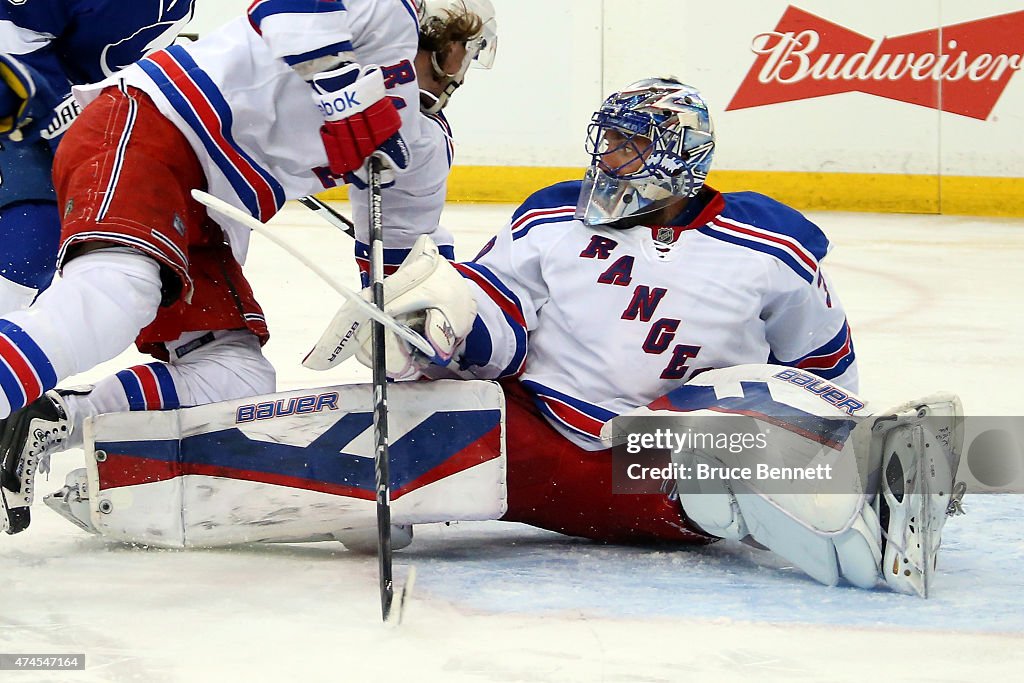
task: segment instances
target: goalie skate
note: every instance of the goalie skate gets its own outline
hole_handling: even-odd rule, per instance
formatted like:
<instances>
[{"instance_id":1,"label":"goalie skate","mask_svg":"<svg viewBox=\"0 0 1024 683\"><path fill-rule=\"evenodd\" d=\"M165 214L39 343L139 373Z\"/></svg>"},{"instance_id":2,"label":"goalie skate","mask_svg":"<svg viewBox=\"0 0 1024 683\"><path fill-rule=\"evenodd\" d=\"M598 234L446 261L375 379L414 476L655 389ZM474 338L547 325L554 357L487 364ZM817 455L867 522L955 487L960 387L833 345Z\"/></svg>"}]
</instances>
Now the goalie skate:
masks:
<instances>
[{"instance_id":1,"label":"goalie skate","mask_svg":"<svg viewBox=\"0 0 1024 683\"><path fill-rule=\"evenodd\" d=\"M936 565L942 530L948 516L959 511L965 486L955 481L963 442L963 420L961 403L955 396L943 394L902 406L875 421L873 447L881 449L881 472L880 495L876 497L876 507L883 529L883 545L882 576L889 587L898 592L928 597Z\"/></svg>"},{"instance_id":2,"label":"goalie skate","mask_svg":"<svg viewBox=\"0 0 1024 683\"><path fill-rule=\"evenodd\" d=\"M43 501L47 506L61 516L84 530L95 534L99 533L92 524L90 518L88 491L88 476L85 468L79 468L67 473L65 484L61 489L51 494L44 496Z\"/></svg>"}]
</instances>

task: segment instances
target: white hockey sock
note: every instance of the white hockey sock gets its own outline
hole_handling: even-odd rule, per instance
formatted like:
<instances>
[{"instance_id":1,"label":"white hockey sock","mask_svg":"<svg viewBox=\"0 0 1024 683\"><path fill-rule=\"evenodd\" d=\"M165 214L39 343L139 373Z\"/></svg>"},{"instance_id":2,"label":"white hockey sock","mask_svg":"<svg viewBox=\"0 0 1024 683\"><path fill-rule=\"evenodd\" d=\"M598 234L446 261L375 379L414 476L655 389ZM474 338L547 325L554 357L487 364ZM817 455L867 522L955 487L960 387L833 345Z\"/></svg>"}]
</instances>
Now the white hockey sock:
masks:
<instances>
[{"instance_id":1,"label":"white hockey sock","mask_svg":"<svg viewBox=\"0 0 1024 683\"><path fill-rule=\"evenodd\" d=\"M214 339L169 364L157 362L131 367L101 380L86 394L64 396L72 428L68 448L80 446L82 442L81 424L88 417L104 413L169 409L199 405L274 392L276 385L274 368L263 355L257 338L245 329L223 332L188 333L177 342L167 344L172 351L181 341L210 336Z\"/></svg>"}]
</instances>

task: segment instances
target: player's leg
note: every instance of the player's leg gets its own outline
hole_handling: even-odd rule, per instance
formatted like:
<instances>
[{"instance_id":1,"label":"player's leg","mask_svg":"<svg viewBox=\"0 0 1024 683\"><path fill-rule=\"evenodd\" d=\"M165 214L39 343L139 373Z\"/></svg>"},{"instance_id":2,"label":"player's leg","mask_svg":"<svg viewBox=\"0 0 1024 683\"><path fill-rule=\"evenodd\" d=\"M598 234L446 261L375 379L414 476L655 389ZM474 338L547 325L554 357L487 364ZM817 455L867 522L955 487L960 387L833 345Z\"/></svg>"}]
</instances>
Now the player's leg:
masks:
<instances>
[{"instance_id":1,"label":"player's leg","mask_svg":"<svg viewBox=\"0 0 1024 683\"><path fill-rule=\"evenodd\" d=\"M37 399L62 378L88 369L120 352L155 318L159 307L190 293L186 248L188 231L202 231L203 211L189 196L189 188L202 182L202 170L187 141L140 92L108 89L88 108L64 138L54 161L54 178L60 205L65 206L61 249L57 260L62 266L62 280L38 299L30 311L12 313L0 320L0 419Z\"/></svg>"},{"instance_id":2,"label":"player's leg","mask_svg":"<svg viewBox=\"0 0 1024 683\"><path fill-rule=\"evenodd\" d=\"M38 292L49 286L55 272L55 264L60 232L59 216L55 202L24 202L0 209L0 244L5 245L0 257L0 314L26 308L31 304Z\"/></svg>"},{"instance_id":3,"label":"player's leg","mask_svg":"<svg viewBox=\"0 0 1024 683\"><path fill-rule=\"evenodd\" d=\"M741 433L764 438L763 445L735 452L706 446L683 448L672 455L684 474L678 481L679 497L689 518L711 535L757 544L784 557L819 581L834 586L841 578L859 587L873 588L881 577L895 590L927 596L948 505L956 496L954 484L963 435L960 403L953 395L937 395L874 414L864 401L806 372L774 366L743 366L708 372L632 415L637 418L666 417L677 433L724 435ZM815 477L757 475L759 465L815 470ZM701 465L717 468L711 474L699 475Z\"/></svg>"},{"instance_id":4,"label":"player's leg","mask_svg":"<svg viewBox=\"0 0 1024 683\"><path fill-rule=\"evenodd\" d=\"M58 390L69 422L69 438L61 445L65 448L82 447L82 425L85 419L99 414L138 411L169 410L257 395L273 393L275 386L275 370L263 355L257 338L247 330L225 331L188 333L166 346L172 357L169 363L157 361L127 368L101 380L93 386L70 390Z\"/></svg>"},{"instance_id":5,"label":"player's leg","mask_svg":"<svg viewBox=\"0 0 1024 683\"><path fill-rule=\"evenodd\" d=\"M39 470L50 453L83 446L83 424L86 418L101 414L140 411L161 411L274 392L276 371L262 353L258 338L246 329L214 332L191 332L166 345L171 361L167 363L157 361L124 369L88 387L54 391L19 414L30 413L34 407L51 405L57 408L43 425L58 437L47 441L37 464ZM69 473L64 488L44 499L48 505L70 521L87 529L88 509L87 479L83 468Z\"/></svg>"},{"instance_id":6,"label":"player's leg","mask_svg":"<svg viewBox=\"0 0 1024 683\"><path fill-rule=\"evenodd\" d=\"M32 477L35 471L45 471L51 453L82 445L82 423L88 417L104 413L155 410L169 410L273 392L276 386L275 371L262 352L261 345L266 336L262 316L251 314L251 327L243 329L183 332L171 342L147 342L143 344L169 360L131 367L102 380L92 387L51 391L13 417L10 426L0 421L0 442L11 445L12 453L18 445L29 445L29 449L22 448L21 464L24 484L19 487L20 499L31 502ZM202 266L210 260L199 253L193 273L196 294L191 302L214 320L235 327L246 324L243 310L258 310L239 269L222 263L216 280ZM139 337L152 339L176 333L177 325L200 321L186 310L177 315L166 315ZM29 441L28 434L47 436ZM18 460L12 457L9 461L12 468Z\"/></svg>"},{"instance_id":7,"label":"player's leg","mask_svg":"<svg viewBox=\"0 0 1024 683\"><path fill-rule=\"evenodd\" d=\"M0 418L5 418L37 400L64 378L87 369L120 353L156 318L161 308L192 292L186 250L189 236L203 230L204 211L189 196L189 189L202 183L202 169L183 136L161 115L149 99L137 91L109 89L84 111L74 127L65 135L54 162L54 180L64 217L62 244L57 263L63 262L62 279L43 293L28 311L11 313L0 319ZM6 433L3 460L4 515L0 525L12 532L10 509L31 504L31 479L35 470L24 463L38 458L37 447L8 420L0 426Z\"/></svg>"},{"instance_id":8,"label":"player's leg","mask_svg":"<svg viewBox=\"0 0 1024 683\"><path fill-rule=\"evenodd\" d=\"M690 523L671 491L663 495L613 493L611 450L586 451L569 442L549 425L535 406L532 396L516 381L503 382L506 396L508 433L507 439L509 508L502 520L520 522L565 534L609 542L632 543L667 541L704 543L713 540Z\"/></svg>"}]
</instances>

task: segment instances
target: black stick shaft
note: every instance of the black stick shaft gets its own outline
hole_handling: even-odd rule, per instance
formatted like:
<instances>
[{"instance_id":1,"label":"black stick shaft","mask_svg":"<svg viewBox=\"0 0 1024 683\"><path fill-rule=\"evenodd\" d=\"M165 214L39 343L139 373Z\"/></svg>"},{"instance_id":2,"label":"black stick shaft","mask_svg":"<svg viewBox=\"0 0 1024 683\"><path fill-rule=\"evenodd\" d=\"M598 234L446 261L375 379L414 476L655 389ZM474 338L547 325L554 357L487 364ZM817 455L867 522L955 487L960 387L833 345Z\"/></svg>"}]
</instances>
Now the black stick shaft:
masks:
<instances>
[{"instance_id":1,"label":"black stick shaft","mask_svg":"<svg viewBox=\"0 0 1024 683\"><path fill-rule=\"evenodd\" d=\"M379 579L382 615L385 622L389 619L393 598L393 586L388 442L387 383L384 326L374 320L372 330L372 383L374 395L373 414L376 502L378 538ZM369 186L370 196L370 274L373 302L379 309L384 310L384 287L382 207L381 188L381 160L375 156L370 158Z\"/></svg>"},{"instance_id":2,"label":"black stick shaft","mask_svg":"<svg viewBox=\"0 0 1024 683\"><path fill-rule=\"evenodd\" d=\"M297 200L303 205L351 237L355 239L355 227L351 220L314 196L305 196Z\"/></svg>"}]
</instances>

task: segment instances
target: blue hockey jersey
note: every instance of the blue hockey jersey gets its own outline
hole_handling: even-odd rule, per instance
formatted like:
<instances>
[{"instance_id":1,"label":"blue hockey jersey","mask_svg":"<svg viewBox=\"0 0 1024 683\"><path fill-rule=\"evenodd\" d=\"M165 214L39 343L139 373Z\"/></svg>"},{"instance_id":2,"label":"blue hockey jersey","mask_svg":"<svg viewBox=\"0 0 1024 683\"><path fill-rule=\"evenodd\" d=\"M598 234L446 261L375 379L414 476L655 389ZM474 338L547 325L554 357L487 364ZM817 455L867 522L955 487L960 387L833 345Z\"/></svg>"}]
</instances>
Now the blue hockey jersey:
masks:
<instances>
[{"instance_id":1,"label":"blue hockey jersey","mask_svg":"<svg viewBox=\"0 0 1024 683\"><path fill-rule=\"evenodd\" d=\"M0 6L0 52L12 55L31 70L35 78L46 80L52 99L47 105L56 108L61 106L48 137L54 137L66 127L75 113L73 101L67 100L65 113L61 104L68 97L72 85L98 81L135 62L150 52L168 46L191 19L194 11L194 0L27 0L21 3L3 2Z\"/></svg>"}]
</instances>

